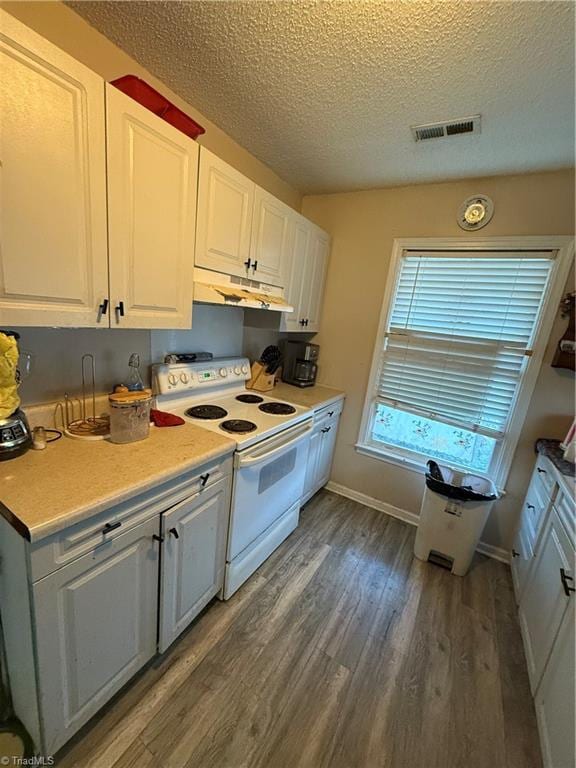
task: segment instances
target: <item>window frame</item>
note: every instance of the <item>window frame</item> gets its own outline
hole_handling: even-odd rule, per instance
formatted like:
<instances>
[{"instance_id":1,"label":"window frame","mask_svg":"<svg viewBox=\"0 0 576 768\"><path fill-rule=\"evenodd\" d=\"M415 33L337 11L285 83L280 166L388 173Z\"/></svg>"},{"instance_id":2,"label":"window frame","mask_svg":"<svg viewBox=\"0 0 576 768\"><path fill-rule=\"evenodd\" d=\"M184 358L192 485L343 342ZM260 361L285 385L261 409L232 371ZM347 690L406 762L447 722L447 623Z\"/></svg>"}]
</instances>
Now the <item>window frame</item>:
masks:
<instances>
[{"instance_id":1,"label":"window frame","mask_svg":"<svg viewBox=\"0 0 576 768\"><path fill-rule=\"evenodd\" d=\"M548 251L554 254L554 260L546 292L543 299L543 308L534 331L532 353L524 373L511 411L508 428L500 446L496 447L489 476L500 490L504 489L546 349L574 256L574 239L569 236L520 236L499 238L403 238L394 240L391 261L386 282L360 426L358 440L355 446L357 452L420 473L425 471L425 458L419 454L374 441L371 437L377 400L375 396L381 357L390 316L403 254L408 251L466 251L469 255L489 251Z\"/></svg>"}]
</instances>

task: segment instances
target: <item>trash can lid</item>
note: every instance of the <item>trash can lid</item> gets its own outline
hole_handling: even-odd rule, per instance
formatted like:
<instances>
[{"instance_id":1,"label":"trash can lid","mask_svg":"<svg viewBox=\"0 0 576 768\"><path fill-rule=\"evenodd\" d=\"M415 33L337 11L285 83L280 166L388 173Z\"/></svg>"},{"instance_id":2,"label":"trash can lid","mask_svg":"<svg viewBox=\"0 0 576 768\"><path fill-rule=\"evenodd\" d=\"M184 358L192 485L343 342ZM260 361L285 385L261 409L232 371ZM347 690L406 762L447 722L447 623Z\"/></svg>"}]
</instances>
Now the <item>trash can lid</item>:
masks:
<instances>
[{"instance_id":1,"label":"trash can lid","mask_svg":"<svg viewBox=\"0 0 576 768\"><path fill-rule=\"evenodd\" d=\"M464 501L494 501L499 497L494 484L488 479L480 476L458 472L448 467L438 465L434 460L427 461L426 484L429 489L450 499Z\"/></svg>"}]
</instances>

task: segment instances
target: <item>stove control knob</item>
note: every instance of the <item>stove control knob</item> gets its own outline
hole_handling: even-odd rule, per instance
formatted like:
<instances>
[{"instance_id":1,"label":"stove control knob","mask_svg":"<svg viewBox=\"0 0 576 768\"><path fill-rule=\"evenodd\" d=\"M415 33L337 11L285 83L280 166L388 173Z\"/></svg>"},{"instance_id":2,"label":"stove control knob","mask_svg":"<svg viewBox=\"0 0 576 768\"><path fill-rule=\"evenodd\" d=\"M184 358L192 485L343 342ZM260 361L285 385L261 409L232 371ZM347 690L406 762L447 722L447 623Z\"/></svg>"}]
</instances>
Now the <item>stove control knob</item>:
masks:
<instances>
[{"instance_id":1,"label":"stove control knob","mask_svg":"<svg viewBox=\"0 0 576 768\"><path fill-rule=\"evenodd\" d=\"M180 374L180 380L183 384L187 384L189 380L188 374L187 374L183 372L183 373Z\"/></svg>"},{"instance_id":2,"label":"stove control knob","mask_svg":"<svg viewBox=\"0 0 576 768\"><path fill-rule=\"evenodd\" d=\"M223 378L227 376L227 369L224 367L223 367L219 369L219 376Z\"/></svg>"},{"instance_id":3,"label":"stove control knob","mask_svg":"<svg viewBox=\"0 0 576 768\"><path fill-rule=\"evenodd\" d=\"M174 386L178 383L178 379L176 375L172 373L168 375L168 381L170 384Z\"/></svg>"},{"instance_id":4,"label":"stove control knob","mask_svg":"<svg viewBox=\"0 0 576 768\"><path fill-rule=\"evenodd\" d=\"M249 370L248 365L244 364L241 369L241 370L243 374L247 374Z\"/></svg>"},{"instance_id":5,"label":"stove control knob","mask_svg":"<svg viewBox=\"0 0 576 768\"><path fill-rule=\"evenodd\" d=\"M235 375L240 375L241 371L241 370L240 366L235 366L234 371Z\"/></svg>"}]
</instances>

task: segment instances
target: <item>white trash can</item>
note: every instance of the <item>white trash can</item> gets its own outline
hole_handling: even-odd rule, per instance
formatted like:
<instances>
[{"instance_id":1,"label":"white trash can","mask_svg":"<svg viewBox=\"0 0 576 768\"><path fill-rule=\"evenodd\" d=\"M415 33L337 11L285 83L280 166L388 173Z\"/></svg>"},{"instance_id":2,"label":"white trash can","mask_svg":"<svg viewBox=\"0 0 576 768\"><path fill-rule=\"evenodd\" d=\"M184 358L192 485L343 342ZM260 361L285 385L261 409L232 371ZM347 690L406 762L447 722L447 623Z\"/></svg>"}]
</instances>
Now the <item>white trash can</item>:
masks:
<instances>
[{"instance_id":1,"label":"white trash can","mask_svg":"<svg viewBox=\"0 0 576 768\"><path fill-rule=\"evenodd\" d=\"M477 545L494 502L498 497L497 489L489 479L461 472L429 461L426 476L426 485L414 547L414 553L417 558L424 561L431 561L450 569L453 574L460 576L465 575L472 561Z\"/></svg>"}]
</instances>

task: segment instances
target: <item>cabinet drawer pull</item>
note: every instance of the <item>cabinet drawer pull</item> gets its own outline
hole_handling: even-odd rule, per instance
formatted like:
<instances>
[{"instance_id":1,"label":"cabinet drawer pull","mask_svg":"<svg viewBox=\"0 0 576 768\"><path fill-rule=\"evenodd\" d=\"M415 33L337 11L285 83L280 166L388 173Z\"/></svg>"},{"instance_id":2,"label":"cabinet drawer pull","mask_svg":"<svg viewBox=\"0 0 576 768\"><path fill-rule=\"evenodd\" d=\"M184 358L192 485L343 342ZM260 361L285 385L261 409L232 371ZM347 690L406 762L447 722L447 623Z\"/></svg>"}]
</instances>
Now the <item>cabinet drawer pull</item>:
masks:
<instances>
[{"instance_id":1,"label":"cabinet drawer pull","mask_svg":"<svg viewBox=\"0 0 576 768\"><path fill-rule=\"evenodd\" d=\"M173 535L176 539L179 539L179 534L176 528L174 527L169 529L169 533Z\"/></svg>"},{"instance_id":2,"label":"cabinet drawer pull","mask_svg":"<svg viewBox=\"0 0 576 768\"><path fill-rule=\"evenodd\" d=\"M156 534L153 534L152 536L153 540L157 541L160 543L161 543L165 540L164 539L163 537Z\"/></svg>"},{"instance_id":3,"label":"cabinet drawer pull","mask_svg":"<svg viewBox=\"0 0 576 768\"><path fill-rule=\"evenodd\" d=\"M105 534L110 532L120 527L123 524L119 521L112 523L106 523L102 531Z\"/></svg>"},{"instance_id":4,"label":"cabinet drawer pull","mask_svg":"<svg viewBox=\"0 0 576 768\"><path fill-rule=\"evenodd\" d=\"M560 574L561 580L565 595L569 597L571 592L576 592L576 588L573 587L568 584L569 581L572 582L574 581L573 577L567 575L564 568L560 568Z\"/></svg>"},{"instance_id":5,"label":"cabinet drawer pull","mask_svg":"<svg viewBox=\"0 0 576 768\"><path fill-rule=\"evenodd\" d=\"M200 476L200 483L201 487L204 487L206 484L210 476L210 473L206 473Z\"/></svg>"},{"instance_id":6,"label":"cabinet drawer pull","mask_svg":"<svg viewBox=\"0 0 576 768\"><path fill-rule=\"evenodd\" d=\"M109 302L108 298L105 298L102 302L98 307L98 315L97 322L100 322L101 318L106 315L108 310Z\"/></svg>"},{"instance_id":7,"label":"cabinet drawer pull","mask_svg":"<svg viewBox=\"0 0 576 768\"><path fill-rule=\"evenodd\" d=\"M539 468L537 468L537 472L540 474L547 474L547 471L543 469Z\"/></svg>"}]
</instances>

